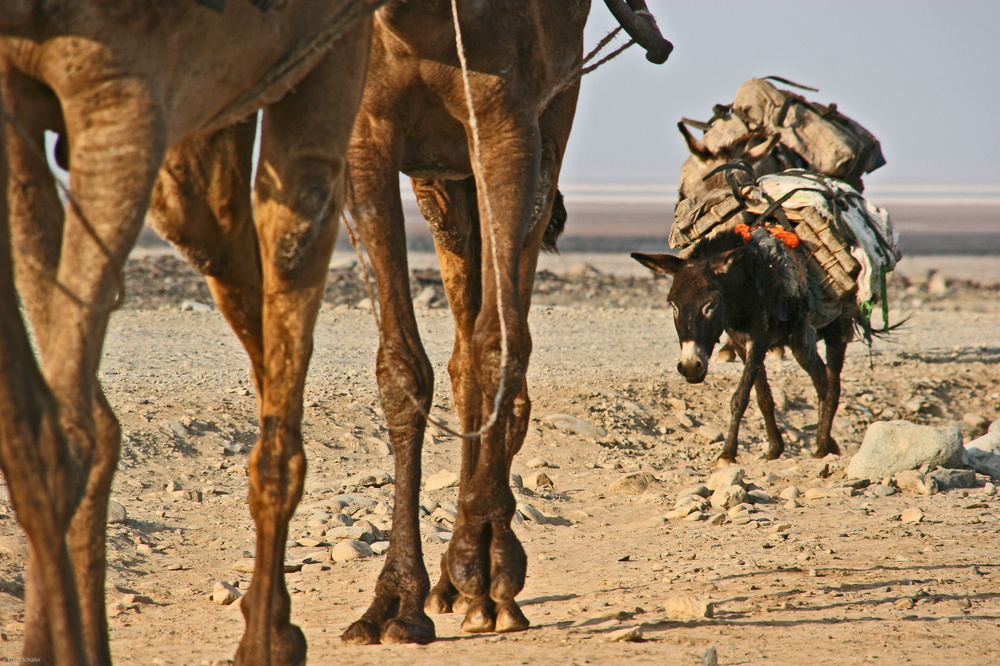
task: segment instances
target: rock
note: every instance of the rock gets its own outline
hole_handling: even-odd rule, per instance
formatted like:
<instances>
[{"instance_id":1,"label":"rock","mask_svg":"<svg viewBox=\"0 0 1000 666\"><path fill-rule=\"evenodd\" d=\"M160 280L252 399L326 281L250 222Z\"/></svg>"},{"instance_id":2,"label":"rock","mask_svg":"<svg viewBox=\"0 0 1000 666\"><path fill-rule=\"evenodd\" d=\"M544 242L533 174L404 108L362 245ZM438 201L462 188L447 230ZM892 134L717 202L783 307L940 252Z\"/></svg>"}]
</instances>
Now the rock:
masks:
<instances>
[{"instance_id":1,"label":"rock","mask_svg":"<svg viewBox=\"0 0 1000 666\"><path fill-rule=\"evenodd\" d=\"M356 559L369 557L374 555L372 548L365 542L351 539L347 539L340 542L330 550L330 557L335 562L344 562Z\"/></svg>"},{"instance_id":2,"label":"rock","mask_svg":"<svg viewBox=\"0 0 1000 666\"><path fill-rule=\"evenodd\" d=\"M718 664L717 648L714 646L710 646L703 655L700 662L700 666L717 666Z\"/></svg>"},{"instance_id":3,"label":"rock","mask_svg":"<svg viewBox=\"0 0 1000 666\"><path fill-rule=\"evenodd\" d=\"M1000 419L997 419L990 424L988 428L988 433L1000 433Z\"/></svg>"},{"instance_id":4,"label":"rock","mask_svg":"<svg viewBox=\"0 0 1000 666\"><path fill-rule=\"evenodd\" d=\"M936 494L939 490L937 481L933 478L917 470L909 470L897 473L894 477L896 485L899 489L919 493L925 495L931 495Z\"/></svg>"},{"instance_id":5,"label":"rock","mask_svg":"<svg viewBox=\"0 0 1000 666\"><path fill-rule=\"evenodd\" d=\"M510 478L510 483L511 487L518 488L523 488L523 480L521 476L515 473L511 473Z\"/></svg>"},{"instance_id":6,"label":"rock","mask_svg":"<svg viewBox=\"0 0 1000 666\"><path fill-rule=\"evenodd\" d=\"M394 482L392 476L386 472L379 470L369 470L358 474L349 478L347 485L366 487L380 487Z\"/></svg>"},{"instance_id":7,"label":"rock","mask_svg":"<svg viewBox=\"0 0 1000 666\"><path fill-rule=\"evenodd\" d=\"M669 520L681 520L693 513L699 510L698 506L692 503L676 508L665 514L665 518Z\"/></svg>"},{"instance_id":8,"label":"rock","mask_svg":"<svg viewBox=\"0 0 1000 666\"><path fill-rule=\"evenodd\" d=\"M229 583L224 581L216 581L212 595L212 602L217 605L230 605L243 595L240 591Z\"/></svg>"},{"instance_id":9,"label":"rock","mask_svg":"<svg viewBox=\"0 0 1000 666\"><path fill-rule=\"evenodd\" d=\"M327 524L333 527L340 526L351 526L354 522L353 518L343 513L338 512L338 513L333 514L327 522Z\"/></svg>"},{"instance_id":10,"label":"rock","mask_svg":"<svg viewBox=\"0 0 1000 666\"><path fill-rule=\"evenodd\" d=\"M393 450L391 444L383 439L378 437L368 437L365 441L369 449L373 452L380 455L385 456L393 455Z\"/></svg>"},{"instance_id":11,"label":"rock","mask_svg":"<svg viewBox=\"0 0 1000 666\"><path fill-rule=\"evenodd\" d=\"M729 509L737 505L747 502L748 498L746 490L738 485L732 485L728 486L721 486L716 489L711 498L711 505L718 509Z\"/></svg>"},{"instance_id":12,"label":"rock","mask_svg":"<svg viewBox=\"0 0 1000 666\"><path fill-rule=\"evenodd\" d=\"M177 482L173 480L169 480L165 486L165 492L169 494L169 493L173 493L181 490L182 486Z\"/></svg>"},{"instance_id":13,"label":"rock","mask_svg":"<svg viewBox=\"0 0 1000 666\"><path fill-rule=\"evenodd\" d=\"M787 501L784 505L784 509L791 509L800 508L802 505L794 498Z\"/></svg>"},{"instance_id":14,"label":"rock","mask_svg":"<svg viewBox=\"0 0 1000 666\"><path fill-rule=\"evenodd\" d=\"M736 485L743 486L744 484L745 474L743 468L735 466L730 466L713 473L706 484L707 488L713 491L721 487Z\"/></svg>"},{"instance_id":15,"label":"rock","mask_svg":"<svg viewBox=\"0 0 1000 666\"><path fill-rule=\"evenodd\" d=\"M536 472L528 477L528 485L533 488L540 489L554 489L554 483L550 477L543 472Z\"/></svg>"},{"instance_id":16,"label":"rock","mask_svg":"<svg viewBox=\"0 0 1000 666\"><path fill-rule=\"evenodd\" d=\"M706 518L708 515L700 511L694 511L685 517L683 520L689 522L697 522Z\"/></svg>"},{"instance_id":17,"label":"rock","mask_svg":"<svg viewBox=\"0 0 1000 666\"><path fill-rule=\"evenodd\" d=\"M127 522L127 513L125 507L119 502L113 499L109 499L108 503L107 522L113 524L121 524Z\"/></svg>"},{"instance_id":18,"label":"rock","mask_svg":"<svg viewBox=\"0 0 1000 666\"><path fill-rule=\"evenodd\" d=\"M964 447L963 460L964 464L983 474L996 478L1000 478L1000 427L994 428L999 421L990 426L990 433L969 442Z\"/></svg>"},{"instance_id":19,"label":"rock","mask_svg":"<svg viewBox=\"0 0 1000 666\"><path fill-rule=\"evenodd\" d=\"M988 496L994 496L997 492L997 486L991 482L987 482L983 487L984 493Z\"/></svg>"},{"instance_id":20,"label":"rock","mask_svg":"<svg viewBox=\"0 0 1000 666\"><path fill-rule=\"evenodd\" d=\"M711 497L712 492L706 485L698 485L681 491L678 495L679 498L691 495L695 495L704 498Z\"/></svg>"},{"instance_id":21,"label":"rock","mask_svg":"<svg viewBox=\"0 0 1000 666\"><path fill-rule=\"evenodd\" d=\"M963 423L971 427L976 433L985 433L991 424L988 419L979 414L973 413L965 413L962 418Z\"/></svg>"},{"instance_id":22,"label":"rock","mask_svg":"<svg viewBox=\"0 0 1000 666\"><path fill-rule=\"evenodd\" d=\"M528 460L525 464L526 467L530 469L537 469L549 467L549 463L545 459L536 457Z\"/></svg>"},{"instance_id":23,"label":"rock","mask_svg":"<svg viewBox=\"0 0 1000 666\"><path fill-rule=\"evenodd\" d=\"M879 484L872 487L872 491L876 496L883 497L887 497L893 495L897 493L897 489L889 485Z\"/></svg>"},{"instance_id":24,"label":"rock","mask_svg":"<svg viewBox=\"0 0 1000 666\"><path fill-rule=\"evenodd\" d=\"M758 489L747 491L748 501L752 504L767 504L773 502L773 497L765 491Z\"/></svg>"},{"instance_id":25,"label":"rock","mask_svg":"<svg viewBox=\"0 0 1000 666\"><path fill-rule=\"evenodd\" d=\"M793 500L801 495L799 488L793 485L788 487L784 489L779 493L779 498L787 500Z\"/></svg>"},{"instance_id":26,"label":"rock","mask_svg":"<svg viewBox=\"0 0 1000 666\"><path fill-rule=\"evenodd\" d=\"M830 488L811 488L807 489L803 496L806 500L839 498L850 497L855 494L855 490L850 487L834 487Z\"/></svg>"},{"instance_id":27,"label":"rock","mask_svg":"<svg viewBox=\"0 0 1000 666\"><path fill-rule=\"evenodd\" d=\"M749 512L743 510L734 515L729 518L730 522L736 525L743 525L751 523L751 518Z\"/></svg>"},{"instance_id":28,"label":"rock","mask_svg":"<svg viewBox=\"0 0 1000 666\"><path fill-rule=\"evenodd\" d=\"M424 491L434 491L454 487L458 487L460 483L460 479L457 473L442 470L437 473L430 475L425 482Z\"/></svg>"},{"instance_id":29,"label":"rock","mask_svg":"<svg viewBox=\"0 0 1000 666\"><path fill-rule=\"evenodd\" d=\"M345 526L341 527L337 527L326 530L326 537L331 540L341 540L345 539L352 540L363 540L365 535L369 533L365 528L356 524L349 527Z\"/></svg>"},{"instance_id":30,"label":"rock","mask_svg":"<svg viewBox=\"0 0 1000 666\"><path fill-rule=\"evenodd\" d=\"M668 619L675 620L697 619L704 618L712 618L714 614L714 610L712 602L706 601L691 595L683 594L677 594L667 598L665 604L665 611Z\"/></svg>"},{"instance_id":31,"label":"rock","mask_svg":"<svg viewBox=\"0 0 1000 666\"><path fill-rule=\"evenodd\" d=\"M725 513L720 512L711 516L707 521L710 525L717 526L721 525L725 522L727 517Z\"/></svg>"},{"instance_id":32,"label":"rock","mask_svg":"<svg viewBox=\"0 0 1000 666\"><path fill-rule=\"evenodd\" d=\"M948 284L946 278L939 271L933 271L929 277L926 285L928 294L936 296L945 296L948 292Z\"/></svg>"},{"instance_id":33,"label":"rock","mask_svg":"<svg viewBox=\"0 0 1000 666\"><path fill-rule=\"evenodd\" d=\"M350 529L359 528L365 531L360 540L370 544L376 542L382 541L386 539L381 529L368 520L357 520Z\"/></svg>"},{"instance_id":34,"label":"rock","mask_svg":"<svg viewBox=\"0 0 1000 666\"><path fill-rule=\"evenodd\" d=\"M555 414L546 417L546 421L558 428L595 439L600 439L607 436L607 431L602 428L593 425L581 419L565 414Z\"/></svg>"},{"instance_id":35,"label":"rock","mask_svg":"<svg viewBox=\"0 0 1000 666\"><path fill-rule=\"evenodd\" d=\"M903 470L916 469L922 466L954 468L962 463L962 436L960 430L952 427L940 428L918 425L905 421L875 422L869 426L859 451L853 456L847 469L848 478L880 478Z\"/></svg>"},{"instance_id":36,"label":"rock","mask_svg":"<svg viewBox=\"0 0 1000 666\"><path fill-rule=\"evenodd\" d=\"M137 554L147 556L152 555L153 551L152 547L148 544L141 543L137 545L136 550Z\"/></svg>"},{"instance_id":37,"label":"rock","mask_svg":"<svg viewBox=\"0 0 1000 666\"><path fill-rule=\"evenodd\" d=\"M921 509L914 507L903 510L900 516L901 522L906 523L914 523L914 524L922 522L924 518L924 513Z\"/></svg>"},{"instance_id":38,"label":"rock","mask_svg":"<svg viewBox=\"0 0 1000 666\"><path fill-rule=\"evenodd\" d=\"M180 305L180 310L184 311L207 312L211 312L213 309L211 305L192 300L183 300Z\"/></svg>"},{"instance_id":39,"label":"rock","mask_svg":"<svg viewBox=\"0 0 1000 666\"><path fill-rule=\"evenodd\" d=\"M318 547L327 543L322 539L314 537L307 537L309 536L296 539L296 543L301 546L306 547Z\"/></svg>"},{"instance_id":40,"label":"rock","mask_svg":"<svg viewBox=\"0 0 1000 666\"><path fill-rule=\"evenodd\" d=\"M652 485L658 484L657 480L651 473L641 471L628 474L616 480L609 485L608 492L615 494L642 494Z\"/></svg>"},{"instance_id":41,"label":"rock","mask_svg":"<svg viewBox=\"0 0 1000 666\"><path fill-rule=\"evenodd\" d=\"M643 640L643 633L642 626L636 626L626 627L610 632L605 635L605 639L610 642L638 642Z\"/></svg>"},{"instance_id":42,"label":"rock","mask_svg":"<svg viewBox=\"0 0 1000 666\"><path fill-rule=\"evenodd\" d=\"M183 438L189 435L189 429L181 423L177 421L164 421L161 425L169 432L179 438Z\"/></svg>"},{"instance_id":43,"label":"rock","mask_svg":"<svg viewBox=\"0 0 1000 666\"><path fill-rule=\"evenodd\" d=\"M951 469L939 469L931 471L929 476L937 482L938 487L942 490L947 490L959 488L973 488L977 487L975 471L971 470Z\"/></svg>"},{"instance_id":44,"label":"rock","mask_svg":"<svg viewBox=\"0 0 1000 666\"><path fill-rule=\"evenodd\" d=\"M243 573L253 573L255 566L253 558L244 558L233 564L233 570Z\"/></svg>"},{"instance_id":45,"label":"rock","mask_svg":"<svg viewBox=\"0 0 1000 666\"><path fill-rule=\"evenodd\" d=\"M680 411L675 414L676 419L680 425L686 428L692 428L695 424L693 420L686 412Z\"/></svg>"},{"instance_id":46,"label":"rock","mask_svg":"<svg viewBox=\"0 0 1000 666\"><path fill-rule=\"evenodd\" d=\"M707 425L701 425L697 431L699 436L703 438L709 443L721 442L724 438L724 433L720 429Z\"/></svg>"},{"instance_id":47,"label":"rock","mask_svg":"<svg viewBox=\"0 0 1000 666\"><path fill-rule=\"evenodd\" d=\"M430 308L437 295L435 288L432 286L427 286L416 295L413 299L414 306L418 308Z\"/></svg>"},{"instance_id":48,"label":"rock","mask_svg":"<svg viewBox=\"0 0 1000 666\"><path fill-rule=\"evenodd\" d=\"M379 541L369 545L373 551L377 555L381 555L388 551L390 545L390 541Z\"/></svg>"},{"instance_id":49,"label":"rock","mask_svg":"<svg viewBox=\"0 0 1000 666\"><path fill-rule=\"evenodd\" d=\"M547 524L548 520L537 508L529 504L518 502L516 508L522 515L526 519L537 524Z\"/></svg>"}]
</instances>

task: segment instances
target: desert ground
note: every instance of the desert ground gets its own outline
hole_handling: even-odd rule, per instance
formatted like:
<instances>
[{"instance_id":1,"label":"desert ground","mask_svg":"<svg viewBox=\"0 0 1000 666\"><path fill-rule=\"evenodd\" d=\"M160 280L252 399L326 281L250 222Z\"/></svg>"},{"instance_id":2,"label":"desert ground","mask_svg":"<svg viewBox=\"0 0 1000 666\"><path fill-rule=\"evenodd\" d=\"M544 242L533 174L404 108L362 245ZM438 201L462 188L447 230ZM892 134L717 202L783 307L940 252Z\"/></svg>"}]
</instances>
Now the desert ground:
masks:
<instances>
[{"instance_id":1,"label":"desert ground","mask_svg":"<svg viewBox=\"0 0 1000 666\"><path fill-rule=\"evenodd\" d=\"M779 461L763 461L763 422L752 405L741 433L739 465L758 502L732 517L709 510L685 521L666 517L683 491L706 482L712 473L740 363L713 363L705 384L689 385L676 373L677 343L665 297L670 281L652 276L620 254L563 254L543 259L530 319L535 346L528 378L533 403L532 424L515 463L516 528L529 556L528 580L519 600L533 626L518 634L465 635L457 615L434 616L439 641L427 646L343 647L338 636L370 603L385 541L374 541L376 555L339 563L330 554L346 524L367 519L369 541L390 532L393 460L374 384L377 333L353 256L337 250L318 327L306 395L307 490L292 526L287 554L293 619L307 634L311 664L698 664L713 646L720 664L1000 664L1000 497L981 474L972 486L926 495L848 483L844 470L872 421L897 419L960 427L967 441L1000 416L1000 264L996 257L919 256L905 259L890 281L891 322L907 320L889 339L851 345L834 433L846 454L817 461L810 456L816 420L814 394L807 377L789 357L768 360L770 383L780 389L787 452ZM254 532L245 501L247 456L258 430L246 356L195 274L169 252L146 252L127 266L127 303L112 319L100 377L125 430L121 462L112 495L128 516L109 525L107 593L113 655L117 664L216 664L232 657L244 626L236 604L218 605L211 598L219 580L245 590ZM446 369L454 329L431 254L415 254L411 261L419 324L436 373L435 416L456 423ZM0 659L20 655L26 544L4 491L0 495ZM422 493L425 562L434 579L450 532L458 489L447 487ZM426 437L422 474L437 481L459 468L459 442L432 427Z\"/></svg>"}]
</instances>

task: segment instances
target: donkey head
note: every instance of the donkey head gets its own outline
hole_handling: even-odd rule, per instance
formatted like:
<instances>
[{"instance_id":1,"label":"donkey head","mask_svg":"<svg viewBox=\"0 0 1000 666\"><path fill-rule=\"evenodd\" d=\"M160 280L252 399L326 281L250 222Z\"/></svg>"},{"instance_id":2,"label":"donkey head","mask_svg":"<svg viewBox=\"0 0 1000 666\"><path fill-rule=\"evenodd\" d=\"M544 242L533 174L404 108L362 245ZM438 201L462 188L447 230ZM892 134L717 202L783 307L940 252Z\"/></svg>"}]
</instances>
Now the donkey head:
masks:
<instances>
[{"instance_id":1,"label":"donkey head","mask_svg":"<svg viewBox=\"0 0 1000 666\"><path fill-rule=\"evenodd\" d=\"M724 296L723 278L747 256L745 250L741 247L702 258L683 259L672 255L632 253L632 257L655 272L673 276L673 283L667 298L672 308L681 351L677 369L689 383L701 383L706 376L710 357L726 326L727 306Z\"/></svg>"}]
</instances>

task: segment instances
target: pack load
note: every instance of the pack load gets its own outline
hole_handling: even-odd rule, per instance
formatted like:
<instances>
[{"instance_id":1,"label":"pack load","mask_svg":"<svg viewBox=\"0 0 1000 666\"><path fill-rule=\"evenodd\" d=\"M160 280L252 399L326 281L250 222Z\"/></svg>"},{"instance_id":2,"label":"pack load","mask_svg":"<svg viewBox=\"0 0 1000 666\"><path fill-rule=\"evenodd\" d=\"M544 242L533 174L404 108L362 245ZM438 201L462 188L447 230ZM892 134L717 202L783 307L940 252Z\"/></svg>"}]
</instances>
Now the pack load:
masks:
<instances>
[{"instance_id":1,"label":"pack load","mask_svg":"<svg viewBox=\"0 0 1000 666\"><path fill-rule=\"evenodd\" d=\"M720 165L739 159L749 161L756 176L799 168L843 180L859 192L863 192L862 176L886 164L878 140L860 124L840 112L835 104L824 105L809 101L799 94L775 87L771 80L806 90L817 90L775 77L752 78L740 86L731 105L715 105L712 118L706 122L683 119L678 125L692 154L682 167L680 189L681 198L703 195L706 191L720 186L721 182L702 184L702 177ZM693 136L687 126L703 130L705 135L700 139Z\"/></svg>"},{"instance_id":2,"label":"pack load","mask_svg":"<svg viewBox=\"0 0 1000 666\"><path fill-rule=\"evenodd\" d=\"M813 326L819 328L842 316L859 317L866 327L874 307L881 303L883 322L888 320L885 293L886 276L902 256L898 246L898 237L886 211L867 202L856 189L840 180L801 170L790 170L741 183L734 171L752 172L749 166L736 164L724 168L730 188L712 191L704 200L686 199L678 205L668 243L684 256L694 243L729 229L743 234L745 240L767 236L763 231L784 242L780 250L794 255L782 260L790 266L802 266L801 270L786 271L787 293L808 293Z\"/></svg>"}]
</instances>

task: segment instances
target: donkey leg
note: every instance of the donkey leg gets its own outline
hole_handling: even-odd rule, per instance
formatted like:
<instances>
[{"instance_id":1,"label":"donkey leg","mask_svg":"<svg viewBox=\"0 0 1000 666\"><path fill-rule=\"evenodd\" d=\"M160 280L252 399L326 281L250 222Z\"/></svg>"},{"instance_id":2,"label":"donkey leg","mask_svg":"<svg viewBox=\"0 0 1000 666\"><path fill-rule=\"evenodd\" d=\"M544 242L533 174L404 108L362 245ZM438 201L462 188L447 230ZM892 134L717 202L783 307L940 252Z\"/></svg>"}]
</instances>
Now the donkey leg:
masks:
<instances>
[{"instance_id":1,"label":"donkey leg","mask_svg":"<svg viewBox=\"0 0 1000 666\"><path fill-rule=\"evenodd\" d=\"M448 368L451 381L453 396L463 432L470 433L479 429L481 421L481 391L475 377L472 354L474 326L481 307L482 296L479 258L480 244L474 178L446 181L414 179L413 186L421 211L433 233L444 286L455 323L454 345ZM434 613L464 612L468 601L459 594L449 575L449 557L447 551L442 557L440 579L431 590L424 608ZM474 452L479 446L478 438L462 439L462 485L468 483Z\"/></svg>"},{"instance_id":2,"label":"donkey leg","mask_svg":"<svg viewBox=\"0 0 1000 666\"><path fill-rule=\"evenodd\" d=\"M341 49L357 54L369 36L367 25L346 35L294 90L264 112L257 189L257 225L263 280L263 303L261 313L263 337L261 390L258 402L262 429L249 459L249 507L256 526L255 566L251 585L241 604L247 626L236 654L237 664L304 664L307 646L302 631L290 622L291 602L284 580L284 558L289 522L301 498L306 471L301 428L304 385L313 345L313 331L323 293L345 194L346 148L359 100L366 62L340 57Z\"/></svg>"},{"instance_id":3,"label":"donkey leg","mask_svg":"<svg viewBox=\"0 0 1000 666\"><path fill-rule=\"evenodd\" d=\"M731 399L731 419L722 451L717 459L717 466L723 466L735 463L738 447L738 436L741 421L749 404L750 391L755 384L758 375L763 368L764 359L767 352L767 346L734 334L732 340L737 351L744 360L744 370Z\"/></svg>"},{"instance_id":4,"label":"donkey leg","mask_svg":"<svg viewBox=\"0 0 1000 666\"><path fill-rule=\"evenodd\" d=\"M841 390L841 375L845 359L846 349L853 336L853 329L850 320L838 320L823 329L821 334L826 344L827 353L826 372L828 389L820 405L820 418L818 426L815 457L823 457L828 454L841 454L840 447L831 433L833 420L838 409Z\"/></svg>"},{"instance_id":5,"label":"donkey leg","mask_svg":"<svg viewBox=\"0 0 1000 666\"><path fill-rule=\"evenodd\" d=\"M764 457L768 460L778 459L784 450L784 443L775 418L775 406L766 373L766 366L762 363L754 381L754 390L758 407L765 422L765 426L769 447ZM745 347L741 346L736 348L742 359L746 365L746 352Z\"/></svg>"},{"instance_id":6,"label":"donkey leg","mask_svg":"<svg viewBox=\"0 0 1000 666\"><path fill-rule=\"evenodd\" d=\"M814 457L822 457L826 455L829 447L829 438L833 415L829 413L828 399L830 383L828 371L816 348L815 335L809 334L806 340L794 340L791 347L797 362L809 375L817 394L818 406L817 447ZM820 453L822 440L822 454Z\"/></svg>"}]
</instances>

